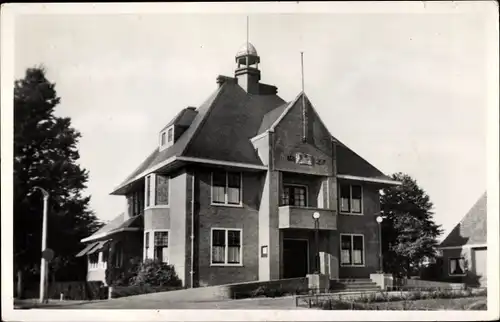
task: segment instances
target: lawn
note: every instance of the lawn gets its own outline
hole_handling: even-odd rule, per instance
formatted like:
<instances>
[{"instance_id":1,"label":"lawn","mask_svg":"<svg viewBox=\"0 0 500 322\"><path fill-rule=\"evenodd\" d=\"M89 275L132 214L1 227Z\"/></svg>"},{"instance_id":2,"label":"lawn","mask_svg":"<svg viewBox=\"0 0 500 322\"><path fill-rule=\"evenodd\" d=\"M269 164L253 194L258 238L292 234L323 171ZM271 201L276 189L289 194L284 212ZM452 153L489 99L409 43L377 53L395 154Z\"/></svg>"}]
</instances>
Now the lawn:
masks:
<instances>
[{"instance_id":1,"label":"lawn","mask_svg":"<svg viewBox=\"0 0 500 322\"><path fill-rule=\"evenodd\" d=\"M358 310L472 310L486 310L486 297L470 297L466 298L442 299L436 299L414 300L385 302L369 303L352 303L345 302L341 304L338 302L334 304L333 310L347 310L351 309ZM328 306L323 309L330 309Z\"/></svg>"}]
</instances>

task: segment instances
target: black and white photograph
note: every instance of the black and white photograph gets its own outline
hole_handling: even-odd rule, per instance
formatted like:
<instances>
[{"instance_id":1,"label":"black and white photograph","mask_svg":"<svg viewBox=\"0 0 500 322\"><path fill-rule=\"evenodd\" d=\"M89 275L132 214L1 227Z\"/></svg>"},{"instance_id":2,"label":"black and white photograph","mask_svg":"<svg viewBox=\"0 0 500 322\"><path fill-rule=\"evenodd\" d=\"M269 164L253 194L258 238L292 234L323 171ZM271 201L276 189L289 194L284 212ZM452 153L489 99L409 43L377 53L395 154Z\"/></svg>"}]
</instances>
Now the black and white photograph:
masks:
<instances>
[{"instance_id":1,"label":"black and white photograph","mask_svg":"<svg viewBox=\"0 0 500 322\"><path fill-rule=\"evenodd\" d=\"M412 319L492 320L499 318L498 249L498 119L498 3L493 1L369 2L148 3L2 4L2 307L3 321L53 321L274 320L403 320Z\"/></svg>"}]
</instances>

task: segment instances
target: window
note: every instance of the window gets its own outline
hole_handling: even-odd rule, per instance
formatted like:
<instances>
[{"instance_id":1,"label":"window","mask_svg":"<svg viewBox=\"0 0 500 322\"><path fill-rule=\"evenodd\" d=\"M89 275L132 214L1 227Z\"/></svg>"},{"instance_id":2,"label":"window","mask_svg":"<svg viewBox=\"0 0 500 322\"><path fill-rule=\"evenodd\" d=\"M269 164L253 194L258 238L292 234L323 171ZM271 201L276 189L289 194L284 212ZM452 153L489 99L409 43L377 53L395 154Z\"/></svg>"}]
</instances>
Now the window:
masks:
<instances>
[{"instance_id":1,"label":"window","mask_svg":"<svg viewBox=\"0 0 500 322\"><path fill-rule=\"evenodd\" d=\"M167 133L163 132L161 134L161 146L164 146L166 143L166 134Z\"/></svg>"},{"instance_id":2,"label":"window","mask_svg":"<svg viewBox=\"0 0 500 322\"><path fill-rule=\"evenodd\" d=\"M211 263L215 265L241 265L242 261L241 238L241 230L233 229L212 229L212 242L211 259Z\"/></svg>"},{"instance_id":3,"label":"window","mask_svg":"<svg viewBox=\"0 0 500 322\"><path fill-rule=\"evenodd\" d=\"M150 232L145 232L144 237L144 248L145 246L144 254L144 258L147 259L148 257L149 252L150 238Z\"/></svg>"},{"instance_id":4,"label":"window","mask_svg":"<svg viewBox=\"0 0 500 322\"><path fill-rule=\"evenodd\" d=\"M456 275L461 276L466 275L466 268L465 259L463 258L450 258L449 261L449 275L452 276Z\"/></svg>"},{"instance_id":5,"label":"window","mask_svg":"<svg viewBox=\"0 0 500 322\"><path fill-rule=\"evenodd\" d=\"M170 178L167 176L159 174L151 174L146 177L145 193L146 197L146 208L150 207L161 206L169 206L169 184Z\"/></svg>"},{"instance_id":6,"label":"window","mask_svg":"<svg viewBox=\"0 0 500 322\"><path fill-rule=\"evenodd\" d=\"M283 190L281 201L281 205L288 205L302 207L307 207L307 190L306 186L288 185L284 185Z\"/></svg>"},{"instance_id":7,"label":"window","mask_svg":"<svg viewBox=\"0 0 500 322\"><path fill-rule=\"evenodd\" d=\"M212 204L235 205L241 205L241 199L242 191L241 187L242 183L242 177L241 173L231 172L212 172Z\"/></svg>"},{"instance_id":8,"label":"window","mask_svg":"<svg viewBox=\"0 0 500 322\"><path fill-rule=\"evenodd\" d=\"M140 214L143 211L144 207L144 191L142 188L140 191L136 191L131 194L127 196L128 208L129 214L132 216L136 216Z\"/></svg>"},{"instance_id":9,"label":"window","mask_svg":"<svg viewBox=\"0 0 500 322\"><path fill-rule=\"evenodd\" d=\"M156 205L168 205L169 203L169 178L165 176L156 174Z\"/></svg>"},{"instance_id":10,"label":"window","mask_svg":"<svg viewBox=\"0 0 500 322\"><path fill-rule=\"evenodd\" d=\"M174 126L170 126L167 130L161 132L160 135L160 150L162 150L169 147L173 145L174 141Z\"/></svg>"},{"instance_id":11,"label":"window","mask_svg":"<svg viewBox=\"0 0 500 322\"><path fill-rule=\"evenodd\" d=\"M98 252L94 252L94 253L88 255L88 268L91 269L97 269L98 267L99 258L99 254Z\"/></svg>"},{"instance_id":12,"label":"window","mask_svg":"<svg viewBox=\"0 0 500 322\"><path fill-rule=\"evenodd\" d=\"M168 263L169 258L168 257L168 231L155 231L154 234L154 259L166 263Z\"/></svg>"},{"instance_id":13,"label":"window","mask_svg":"<svg viewBox=\"0 0 500 322\"><path fill-rule=\"evenodd\" d=\"M168 131L168 139L167 141L169 144L172 143L173 139L173 128L169 128Z\"/></svg>"},{"instance_id":14,"label":"window","mask_svg":"<svg viewBox=\"0 0 500 322\"><path fill-rule=\"evenodd\" d=\"M114 246L113 259L113 263L112 263L114 267L120 267L122 266L123 256L123 247L121 243L122 242L117 242Z\"/></svg>"},{"instance_id":15,"label":"window","mask_svg":"<svg viewBox=\"0 0 500 322\"><path fill-rule=\"evenodd\" d=\"M364 266L364 236L362 235L341 234L341 266Z\"/></svg>"},{"instance_id":16,"label":"window","mask_svg":"<svg viewBox=\"0 0 500 322\"><path fill-rule=\"evenodd\" d=\"M148 207L150 206L151 192L151 176L147 176L146 179L146 207Z\"/></svg>"},{"instance_id":17,"label":"window","mask_svg":"<svg viewBox=\"0 0 500 322\"><path fill-rule=\"evenodd\" d=\"M358 185L341 184L339 187L339 207L341 213L345 213L362 214L362 186Z\"/></svg>"}]
</instances>

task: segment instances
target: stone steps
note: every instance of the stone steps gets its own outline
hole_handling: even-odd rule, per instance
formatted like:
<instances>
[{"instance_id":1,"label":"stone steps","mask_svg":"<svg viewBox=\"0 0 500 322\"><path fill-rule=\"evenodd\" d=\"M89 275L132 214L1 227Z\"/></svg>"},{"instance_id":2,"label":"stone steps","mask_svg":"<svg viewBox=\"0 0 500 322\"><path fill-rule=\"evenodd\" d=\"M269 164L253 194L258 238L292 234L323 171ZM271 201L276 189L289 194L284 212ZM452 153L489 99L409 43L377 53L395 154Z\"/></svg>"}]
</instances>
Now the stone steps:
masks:
<instances>
[{"instance_id":1,"label":"stone steps","mask_svg":"<svg viewBox=\"0 0 500 322\"><path fill-rule=\"evenodd\" d=\"M370 279L362 278L356 278L348 279L350 278L341 279L334 281L331 285L331 291L336 292L358 292L375 291L380 290L380 287L374 282Z\"/></svg>"},{"instance_id":2,"label":"stone steps","mask_svg":"<svg viewBox=\"0 0 500 322\"><path fill-rule=\"evenodd\" d=\"M329 293L360 293L371 292L375 292L380 291L380 288L376 287L374 288L368 288L350 289L334 289L329 291Z\"/></svg>"}]
</instances>

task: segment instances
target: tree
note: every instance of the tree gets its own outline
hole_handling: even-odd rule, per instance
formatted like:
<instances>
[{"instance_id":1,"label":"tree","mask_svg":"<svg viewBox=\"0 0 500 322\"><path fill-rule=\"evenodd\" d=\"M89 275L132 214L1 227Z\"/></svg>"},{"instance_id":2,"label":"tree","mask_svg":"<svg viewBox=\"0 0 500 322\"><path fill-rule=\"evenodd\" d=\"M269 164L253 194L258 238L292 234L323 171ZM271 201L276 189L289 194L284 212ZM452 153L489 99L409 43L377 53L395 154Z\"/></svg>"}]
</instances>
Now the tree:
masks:
<instances>
[{"instance_id":1,"label":"tree","mask_svg":"<svg viewBox=\"0 0 500 322\"><path fill-rule=\"evenodd\" d=\"M77 163L80 157L77 147L78 140L82 135L72 127L70 118L54 116L54 111L60 100L55 91L55 85L46 79L44 67L27 68L24 79L16 80L14 86L14 229L14 264L17 269L36 274L39 270L41 251L41 233L43 208L42 197L39 193L33 191L33 186L40 186L49 192L48 227L47 247L54 249L56 257L51 265L58 277L65 279L82 277L86 268L85 263L73 256L81 249L80 240L98 229L101 225L89 207L90 196L83 196L82 192L86 187L88 172Z\"/></svg>"},{"instance_id":2,"label":"tree","mask_svg":"<svg viewBox=\"0 0 500 322\"><path fill-rule=\"evenodd\" d=\"M435 258L438 243L437 239L442 232L441 228L433 221L433 205L429 197L411 176L401 173L392 174L392 179L402 182L401 186L393 186L383 189L381 196L381 207L382 215L386 217L382 223L382 243L384 258L384 266L385 270L398 276L410 276L414 270L419 268L424 260Z\"/></svg>"}]
</instances>

